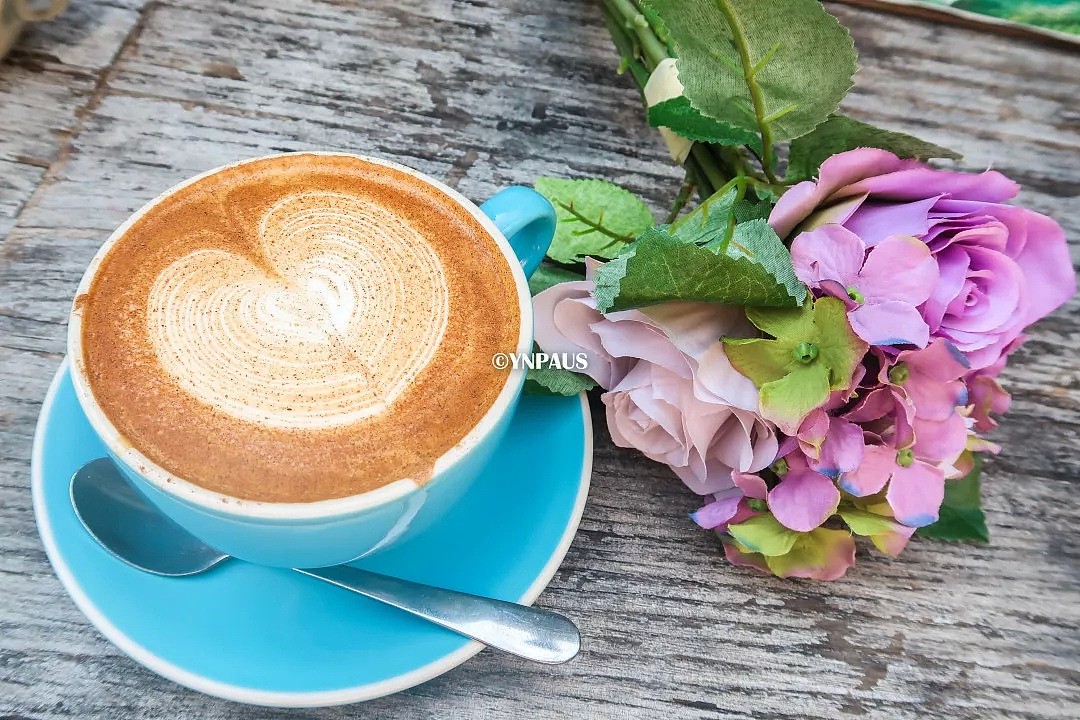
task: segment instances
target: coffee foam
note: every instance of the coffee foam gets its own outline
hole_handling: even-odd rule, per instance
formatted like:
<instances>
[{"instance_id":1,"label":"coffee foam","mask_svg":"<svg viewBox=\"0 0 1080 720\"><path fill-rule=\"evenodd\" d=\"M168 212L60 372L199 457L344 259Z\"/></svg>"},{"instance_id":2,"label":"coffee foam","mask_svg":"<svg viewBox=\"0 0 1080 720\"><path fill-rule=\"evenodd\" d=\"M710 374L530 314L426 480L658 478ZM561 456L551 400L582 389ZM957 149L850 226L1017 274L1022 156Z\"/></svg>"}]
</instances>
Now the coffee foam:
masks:
<instances>
[{"instance_id":1,"label":"coffee foam","mask_svg":"<svg viewBox=\"0 0 1080 720\"><path fill-rule=\"evenodd\" d=\"M428 241L408 222L374 203L340 193L308 192L285 197L273 205L260 220L258 234L267 268L237 254L215 249L198 249L169 264L157 277L149 293L148 331L159 361L185 390L213 407L245 421L281 428L316 428L342 425L384 412L430 361L445 334L450 301L441 262Z\"/></svg>"},{"instance_id":2,"label":"coffee foam","mask_svg":"<svg viewBox=\"0 0 1080 720\"><path fill-rule=\"evenodd\" d=\"M355 495L407 477L423 483L435 462L478 424L504 386L508 373L491 367L492 354L518 350L520 321L515 280L504 255L482 224L451 197L408 173L350 156L295 154L250 161L205 176L172 192L132 222L105 253L85 293L76 299L84 374L96 401L125 441L172 474L213 491L238 498L271 502L308 502Z\"/></svg>"}]
</instances>

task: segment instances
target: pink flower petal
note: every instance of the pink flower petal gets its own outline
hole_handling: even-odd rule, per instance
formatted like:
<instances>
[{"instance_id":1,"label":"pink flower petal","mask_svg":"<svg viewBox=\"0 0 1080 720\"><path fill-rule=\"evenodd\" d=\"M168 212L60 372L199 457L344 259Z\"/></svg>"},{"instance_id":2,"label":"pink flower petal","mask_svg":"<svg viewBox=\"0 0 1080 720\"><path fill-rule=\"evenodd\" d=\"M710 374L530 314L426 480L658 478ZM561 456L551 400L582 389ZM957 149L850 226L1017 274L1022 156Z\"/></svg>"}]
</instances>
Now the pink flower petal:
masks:
<instances>
[{"instance_id":1,"label":"pink flower petal","mask_svg":"<svg viewBox=\"0 0 1080 720\"><path fill-rule=\"evenodd\" d=\"M959 294L964 284L970 262L966 249L960 248L941 253L936 256L940 278L930 297L923 307L923 313L928 323L936 331L943 321L948 306Z\"/></svg>"},{"instance_id":2,"label":"pink flower petal","mask_svg":"<svg viewBox=\"0 0 1080 720\"><path fill-rule=\"evenodd\" d=\"M819 457L822 444L824 443L829 429L830 419L824 408L819 408L810 412L803 420L798 429L797 437L800 447L807 456L815 459Z\"/></svg>"},{"instance_id":3,"label":"pink flower petal","mask_svg":"<svg viewBox=\"0 0 1080 720\"><path fill-rule=\"evenodd\" d=\"M862 463L854 470L842 474L839 480L840 487L852 495L859 497L870 495L880 491L885 485L896 466L896 450L886 446L867 446L864 451Z\"/></svg>"},{"instance_id":4,"label":"pink flower petal","mask_svg":"<svg viewBox=\"0 0 1080 720\"><path fill-rule=\"evenodd\" d=\"M588 359L588 368L585 372L605 389L609 389L619 378L613 378L613 359L603 348L599 338L591 328L593 324L605 322L603 315L596 310L591 295L594 285L589 280L556 284L536 295L533 300L535 322L534 337L543 352L575 354L584 350Z\"/></svg>"},{"instance_id":5,"label":"pink flower petal","mask_svg":"<svg viewBox=\"0 0 1080 720\"><path fill-rule=\"evenodd\" d=\"M765 573L772 573L765 561L764 556L759 553L750 552L741 550L735 541L727 538L722 538L722 542L724 549L726 559L734 565L739 567L755 569Z\"/></svg>"},{"instance_id":6,"label":"pink flower petal","mask_svg":"<svg viewBox=\"0 0 1080 720\"><path fill-rule=\"evenodd\" d=\"M760 513L751 509L745 498L740 502L735 514L727 521L726 525L722 526L720 529L726 530L728 525L737 525L754 516Z\"/></svg>"},{"instance_id":7,"label":"pink flower petal","mask_svg":"<svg viewBox=\"0 0 1080 720\"><path fill-rule=\"evenodd\" d=\"M937 521L940 507L944 497L944 474L942 470L926 463L916 461L907 468L896 466L886 494L886 499L893 511L895 518L905 525L916 528L925 526Z\"/></svg>"},{"instance_id":8,"label":"pink flower petal","mask_svg":"<svg viewBox=\"0 0 1080 720\"><path fill-rule=\"evenodd\" d=\"M1019 192L1019 185L997 171L989 170L978 174L937 170L917 162L912 162L904 169L875 175L855 183L844 189L845 194L870 193L872 197L897 201L910 201L925 198L928 194L947 195L953 198L999 203L1014 197Z\"/></svg>"},{"instance_id":9,"label":"pink flower petal","mask_svg":"<svg viewBox=\"0 0 1080 720\"><path fill-rule=\"evenodd\" d=\"M731 469L748 472L755 472L766 468L775 456L778 445L775 432L768 424L748 413L728 408L728 415L723 425L714 433L711 443L698 444L698 447L706 447L708 459Z\"/></svg>"},{"instance_id":10,"label":"pink flower petal","mask_svg":"<svg viewBox=\"0 0 1080 720\"><path fill-rule=\"evenodd\" d=\"M1062 227L1053 219L1027 209L1008 206L999 206L993 210L1009 225L1010 245L1016 243L1020 246L1010 250L1025 277L1028 292L1025 325L1035 321L1054 311L1076 293L1076 279Z\"/></svg>"},{"instance_id":11,"label":"pink flower petal","mask_svg":"<svg viewBox=\"0 0 1080 720\"><path fill-rule=\"evenodd\" d=\"M962 381L958 379L967 372L966 359L949 341L938 338L923 350L901 352L897 359L898 363L903 363L907 366L908 376L900 385L915 408L915 416L926 420L944 421L954 413L957 406L967 404L967 391Z\"/></svg>"},{"instance_id":12,"label":"pink flower petal","mask_svg":"<svg viewBox=\"0 0 1080 720\"><path fill-rule=\"evenodd\" d=\"M624 357L642 359L659 366L684 378L691 378L691 368L685 355L677 350L660 330L644 323L626 319L616 322L608 318L604 322L593 325L592 329L598 337L606 354L614 358Z\"/></svg>"},{"instance_id":13,"label":"pink flower petal","mask_svg":"<svg viewBox=\"0 0 1080 720\"><path fill-rule=\"evenodd\" d=\"M768 494L768 506L779 522L790 529L800 532L807 532L819 526L829 517L836 512L840 498L840 494L833 481L818 472L810 471L788 473Z\"/></svg>"},{"instance_id":14,"label":"pink flower petal","mask_svg":"<svg viewBox=\"0 0 1080 720\"><path fill-rule=\"evenodd\" d=\"M922 236L929 230L930 224L929 214L940 196L936 195L910 202L877 202L871 199L865 202L844 222L845 226L860 236L868 247L874 247L890 235L899 235Z\"/></svg>"},{"instance_id":15,"label":"pink flower petal","mask_svg":"<svg viewBox=\"0 0 1080 720\"><path fill-rule=\"evenodd\" d=\"M764 500L767 496L768 489L764 480L759 476L755 474L745 473L732 473L732 479L735 485L744 493L746 497Z\"/></svg>"},{"instance_id":16,"label":"pink flower petal","mask_svg":"<svg viewBox=\"0 0 1080 720\"><path fill-rule=\"evenodd\" d=\"M860 193L847 191L846 187L858 181L878 174L909 166L910 164L883 150L862 148L833 155L820 166L817 182L807 181L796 185L783 194L770 214L769 223L781 238L786 238L797 226L828 199L834 196L849 197Z\"/></svg>"},{"instance_id":17,"label":"pink flower petal","mask_svg":"<svg viewBox=\"0 0 1080 720\"><path fill-rule=\"evenodd\" d=\"M883 346L891 346L911 344L923 348L929 340L929 328L919 313L912 305L897 301L886 301L878 303L867 303L849 313L848 318L853 331L861 338L872 345Z\"/></svg>"},{"instance_id":18,"label":"pink flower petal","mask_svg":"<svg viewBox=\"0 0 1080 720\"><path fill-rule=\"evenodd\" d=\"M984 375L976 375L968 380L969 400L973 407L971 416L975 421L975 428L981 432L988 432L997 426L997 422L989 413L1001 415L1007 412L1011 404L1011 396L1001 386L995 377Z\"/></svg>"},{"instance_id":19,"label":"pink flower petal","mask_svg":"<svg viewBox=\"0 0 1080 720\"><path fill-rule=\"evenodd\" d=\"M1025 279L1018 265L1010 258L999 252L979 247L967 247L967 254L970 264L966 278L960 292L948 305L942 324L952 329L973 333L1001 333L1004 329L1024 324L1022 309L1026 306Z\"/></svg>"},{"instance_id":20,"label":"pink flower petal","mask_svg":"<svg viewBox=\"0 0 1080 720\"><path fill-rule=\"evenodd\" d=\"M913 424L915 439L914 449L916 457L929 462L953 464L966 447L968 431L964 418L957 411L943 421L937 421L915 418Z\"/></svg>"},{"instance_id":21,"label":"pink flower petal","mask_svg":"<svg viewBox=\"0 0 1080 720\"><path fill-rule=\"evenodd\" d=\"M710 502L691 514L692 520L704 529L714 529L728 523L736 514L743 496L741 492L736 487L727 491L715 494Z\"/></svg>"},{"instance_id":22,"label":"pink flower petal","mask_svg":"<svg viewBox=\"0 0 1080 720\"><path fill-rule=\"evenodd\" d=\"M859 237L842 226L834 224L828 224L816 229L802 233L796 237L791 246L792 259L797 277L803 282L813 287L826 280L838 282L845 287L854 284L863 265L866 247Z\"/></svg>"},{"instance_id":23,"label":"pink flower petal","mask_svg":"<svg viewBox=\"0 0 1080 720\"><path fill-rule=\"evenodd\" d=\"M898 523L892 523L892 529L888 532L872 535L871 540L875 546L881 551L893 557L897 557L906 547L911 536L912 536L916 528Z\"/></svg>"},{"instance_id":24,"label":"pink flower petal","mask_svg":"<svg viewBox=\"0 0 1080 720\"><path fill-rule=\"evenodd\" d=\"M757 413L759 400L758 390L751 380L740 373L733 367L724 350L723 343L716 340L712 346L696 357L697 366L694 372L695 390L699 395L707 393L718 402L722 402L745 411Z\"/></svg>"},{"instance_id":25,"label":"pink flower petal","mask_svg":"<svg viewBox=\"0 0 1080 720\"><path fill-rule=\"evenodd\" d=\"M885 239L870 251L864 264L857 285L867 301L899 301L912 306L917 306L929 298L939 277L937 264L926 244L914 237L894 235Z\"/></svg>"},{"instance_id":26,"label":"pink flower petal","mask_svg":"<svg viewBox=\"0 0 1080 720\"><path fill-rule=\"evenodd\" d=\"M848 420L834 417L830 419L829 430L825 437L817 463L811 463L811 467L821 473L833 478L857 468L862 463L864 452L863 432L861 428Z\"/></svg>"},{"instance_id":27,"label":"pink flower petal","mask_svg":"<svg viewBox=\"0 0 1080 720\"><path fill-rule=\"evenodd\" d=\"M937 338L924 349L916 351L904 351L898 357L898 362L903 362L907 364L910 370L925 378L941 383L961 378L968 371L969 365L967 359L953 344L942 338Z\"/></svg>"},{"instance_id":28,"label":"pink flower petal","mask_svg":"<svg viewBox=\"0 0 1080 720\"><path fill-rule=\"evenodd\" d=\"M880 419L893 412L896 405L895 391L888 387L880 387L872 390L856 403L852 409L845 414L846 418L854 422L861 423L869 422Z\"/></svg>"},{"instance_id":29,"label":"pink flower petal","mask_svg":"<svg viewBox=\"0 0 1080 720\"><path fill-rule=\"evenodd\" d=\"M715 345L720 337L744 338L757 336L756 330L746 317L744 310L740 307L704 302L672 301L642 308L636 312L643 320L659 330L680 351L693 358L697 358Z\"/></svg>"}]
</instances>

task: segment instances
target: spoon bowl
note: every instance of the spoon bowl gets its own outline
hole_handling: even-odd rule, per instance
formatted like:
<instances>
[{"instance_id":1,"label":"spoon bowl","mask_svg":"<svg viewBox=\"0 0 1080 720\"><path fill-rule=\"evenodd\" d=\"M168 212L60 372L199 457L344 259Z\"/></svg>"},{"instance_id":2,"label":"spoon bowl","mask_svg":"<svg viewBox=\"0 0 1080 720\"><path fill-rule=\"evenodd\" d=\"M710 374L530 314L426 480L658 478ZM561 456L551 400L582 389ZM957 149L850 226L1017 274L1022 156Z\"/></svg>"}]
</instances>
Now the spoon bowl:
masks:
<instances>
[{"instance_id":1,"label":"spoon bowl","mask_svg":"<svg viewBox=\"0 0 1080 720\"><path fill-rule=\"evenodd\" d=\"M88 533L103 547L118 559L142 571L164 576L177 577L196 574L211 568L230 557L205 544L158 510L121 474L113 461L108 458L99 458L88 463L75 473L70 486L71 500L76 514Z\"/></svg>"}]
</instances>

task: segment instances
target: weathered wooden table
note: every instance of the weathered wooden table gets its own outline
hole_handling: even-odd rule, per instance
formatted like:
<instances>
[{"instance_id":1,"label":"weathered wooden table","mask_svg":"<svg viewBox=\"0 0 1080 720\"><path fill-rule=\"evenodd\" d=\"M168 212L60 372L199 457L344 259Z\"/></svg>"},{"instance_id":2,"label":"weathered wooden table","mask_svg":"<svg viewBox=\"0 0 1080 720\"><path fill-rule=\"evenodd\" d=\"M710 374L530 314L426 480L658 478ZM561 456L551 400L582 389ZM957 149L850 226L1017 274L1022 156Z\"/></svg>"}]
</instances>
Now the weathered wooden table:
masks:
<instances>
[{"instance_id":1,"label":"weathered wooden table","mask_svg":"<svg viewBox=\"0 0 1080 720\"><path fill-rule=\"evenodd\" d=\"M404 3L271 0L76 0L61 20L32 30L0 71L0 718L81 718L607 717L616 718L809 717L1080 718L1080 484L1080 315L1077 300L1035 328L1004 379L1016 398L1009 420L996 434L1007 452L987 464L985 480L992 544L983 548L917 541L898 561L864 557L844 581L828 584L775 580L727 566L714 539L686 519L696 500L666 469L610 445L599 414L593 488L577 540L540 604L576 618L586 639L582 655L569 665L547 669L488 652L426 685L363 705L302 712L243 707L187 691L144 670L103 640L74 607L51 572L33 523L28 468L32 431L45 389L64 352L65 315L83 267L110 231L143 202L182 178L232 160L276 151L335 148L387 156L444 179L475 200L542 174L610 177L665 208L679 174L643 117L629 80L614 76L615 56L594 3L466 0ZM960 149L972 170L992 164L1025 184L1023 202L1058 219L1080 244L1080 55L1016 40L834 5L857 39L863 66L847 108L856 115Z\"/></svg>"}]
</instances>

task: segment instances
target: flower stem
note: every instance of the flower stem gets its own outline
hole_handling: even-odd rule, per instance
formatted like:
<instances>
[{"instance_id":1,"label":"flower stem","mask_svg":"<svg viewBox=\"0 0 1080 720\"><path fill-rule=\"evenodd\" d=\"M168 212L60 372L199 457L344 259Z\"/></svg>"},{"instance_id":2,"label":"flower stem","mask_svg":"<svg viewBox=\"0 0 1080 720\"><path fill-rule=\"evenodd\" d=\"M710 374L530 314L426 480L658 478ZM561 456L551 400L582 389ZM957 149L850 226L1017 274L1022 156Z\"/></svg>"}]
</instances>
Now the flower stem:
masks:
<instances>
[{"instance_id":1,"label":"flower stem","mask_svg":"<svg viewBox=\"0 0 1080 720\"><path fill-rule=\"evenodd\" d=\"M710 152L707 146L701 143L694 143L691 149L691 157L693 157L702 173L704 174L712 188L719 188L725 184L729 179L720 168L716 160Z\"/></svg>"},{"instance_id":2,"label":"flower stem","mask_svg":"<svg viewBox=\"0 0 1080 720\"><path fill-rule=\"evenodd\" d=\"M636 0L603 0L603 9L606 22L622 61L621 68L629 70L639 90L643 91L652 71L662 60L672 57L666 38L662 38L652 23L656 20L655 15ZM746 175L750 184L756 187L771 189L775 194L781 194L785 187L778 183L771 170L773 149L771 131L767 124L763 124L763 143L767 148L768 163L762 163L766 170L764 179L740 158L736 150L706 143L695 142L683 165L703 200L709 197L731 177L738 175ZM755 80L751 89L756 91L761 111L765 112L761 91Z\"/></svg>"},{"instance_id":3,"label":"flower stem","mask_svg":"<svg viewBox=\"0 0 1080 720\"><path fill-rule=\"evenodd\" d=\"M603 9L604 16L609 32L621 58L620 70L629 70L638 88L642 91L649 77L649 71L638 58L638 47L633 39L626 32L621 21L616 17L605 2Z\"/></svg>"},{"instance_id":4,"label":"flower stem","mask_svg":"<svg viewBox=\"0 0 1080 720\"><path fill-rule=\"evenodd\" d=\"M674 199L672 207L665 221L666 224L672 224L686 205L692 195L695 188L695 184L692 172L688 169L686 173L686 177Z\"/></svg>"},{"instance_id":5,"label":"flower stem","mask_svg":"<svg viewBox=\"0 0 1080 720\"><path fill-rule=\"evenodd\" d=\"M726 0L721 0L717 4L727 21L732 34L732 40L739 53L744 79L750 92L755 115L762 141L762 169L770 183L777 184L778 180L773 171L774 153L772 128L766 112L762 89L756 78L756 74L761 67L754 64L749 54L749 50L742 27L737 17Z\"/></svg>"},{"instance_id":6,"label":"flower stem","mask_svg":"<svg viewBox=\"0 0 1080 720\"><path fill-rule=\"evenodd\" d=\"M604 5L618 18L622 20L623 25L627 30L635 35L640 46L642 58L650 71L663 60L669 57L666 44L662 43L653 30L646 16L640 12L631 0L604 0Z\"/></svg>"}]
</instances>

